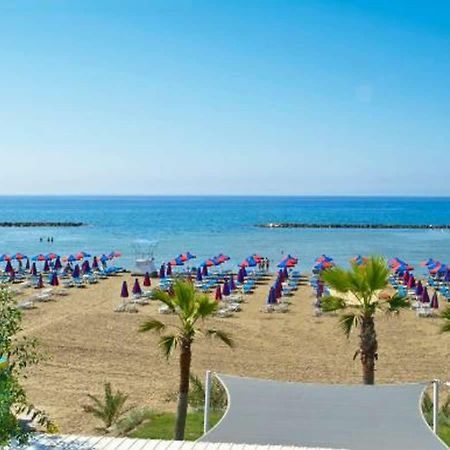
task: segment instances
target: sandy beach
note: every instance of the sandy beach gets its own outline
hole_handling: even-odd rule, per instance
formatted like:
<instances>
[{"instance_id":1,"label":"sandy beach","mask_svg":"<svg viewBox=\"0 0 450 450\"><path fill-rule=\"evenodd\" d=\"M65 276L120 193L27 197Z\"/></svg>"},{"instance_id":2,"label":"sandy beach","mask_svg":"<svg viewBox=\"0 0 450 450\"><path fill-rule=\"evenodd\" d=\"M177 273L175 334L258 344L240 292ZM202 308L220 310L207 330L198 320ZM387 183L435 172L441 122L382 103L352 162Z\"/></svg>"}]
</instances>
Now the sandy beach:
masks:
<instances>
[{"instance_id":1,"label":"sandy beach","mask_svg":"<svg viewBox=\"0 0 450 450\"><path fill-rule=\"evenodd\" d=\"M24 329L27 335L37 337L48 358L31 370L25 384L31 403L47 411L64 433L95 433L96 422L80 408L86 401L86 393L101 394L104 381L110 381L114 388L130 394L130 403L149 406L158 410L172 410L174 405L166 401L167 395L177 389L178 361L176 356L167 361L161 356L155 335L138 333L139 324L148 317L155 316L165 321L172 321L172 317L159 315L157 301L140 308L137 314L112 312L119 301L120 285L123 280L133 281L128 273L82 289L71 288L69 295L46 303L38 303L38 309L24 311ZM322 383L359 383L361 376L360 362L351 360L357 345L357 335L347 340L337 325L337 318L333 316L314 317L312 291L309 286L301 286L292 298L289 312L284 314L269 314L261 312L269 288L269 284L257 288L254 294L246 296L242 311L230 318L210 320L210 326L219 327L231 333L236 342L236 348L231 350L216 342L201 339L194 344L193 372L203 377L205 369L224 373L282 380ZM427 381L436 378L447 379L450 369L448 336L439 334L440 319L417 318L413 311L405 311L398 317L388 317L382 314L376 318L380 353L375 379L379 383Z\"/></svg>"}]
</instances>

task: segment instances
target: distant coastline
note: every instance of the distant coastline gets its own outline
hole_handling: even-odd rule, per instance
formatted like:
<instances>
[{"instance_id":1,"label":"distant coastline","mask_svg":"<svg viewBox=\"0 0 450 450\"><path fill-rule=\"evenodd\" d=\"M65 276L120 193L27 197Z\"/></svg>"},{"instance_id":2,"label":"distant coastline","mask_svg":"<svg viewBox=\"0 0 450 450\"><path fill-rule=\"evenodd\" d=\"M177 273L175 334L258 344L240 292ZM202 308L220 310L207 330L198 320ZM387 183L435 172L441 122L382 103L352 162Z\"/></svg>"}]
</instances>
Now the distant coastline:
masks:
<instances>
[{"instance_id":1,"label":"distant coastline","mask_svg":"<svg viewBox=\"0 0 450 450\"><path fill-rule=\"evenodd\" d=\"M87 225L82 222L0 222L0 227L14 227L21 228L42 227L79 227Z\"/></svg>"},{"instance_id":2,"label":"distant coastline","mask_svg":"<svg viewBox=\"0 0 450 450\"><path fill-rule=\"evenodd\" d=\"M293 228L316 229L435 229L439 230L450 229L450 224L433 225L419 224L360 224L338 223L329 223L331 224L321 223L266 223L264 224L256 224L255 227L266 228Z\"/></svg>"}]
</instances>

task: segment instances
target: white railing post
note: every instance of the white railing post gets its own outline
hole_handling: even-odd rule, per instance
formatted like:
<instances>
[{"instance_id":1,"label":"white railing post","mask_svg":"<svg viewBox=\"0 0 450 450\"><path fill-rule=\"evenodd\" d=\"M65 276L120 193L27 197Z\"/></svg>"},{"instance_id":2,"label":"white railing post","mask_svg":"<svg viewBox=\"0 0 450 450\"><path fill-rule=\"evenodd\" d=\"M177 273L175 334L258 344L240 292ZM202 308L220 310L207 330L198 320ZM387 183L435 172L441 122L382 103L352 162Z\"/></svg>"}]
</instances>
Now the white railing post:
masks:
<instances>
[{"instance_id":1,"label":"white railing post","mask_svg":"<svg viewBox=\"0 0 450 450\"><path fill-rule=\"evenodd\" d=\"M439 402L439 380L435 379L434 381L433 379L433 431L436 435L438 432L438 424Z\"/></svg>"},{"instance_id":2,"label":"white railing post","mask_svg":"<svg viewBox=\"0 0 450 450\"><path fill-rule=\"evenodd\" d=\"M209 429L209 414L210 406L211 384L211 371L207 370L206 372L205 381L205 395L204 416L204 433L206 433Z\"/></svg>"}]
</instances>

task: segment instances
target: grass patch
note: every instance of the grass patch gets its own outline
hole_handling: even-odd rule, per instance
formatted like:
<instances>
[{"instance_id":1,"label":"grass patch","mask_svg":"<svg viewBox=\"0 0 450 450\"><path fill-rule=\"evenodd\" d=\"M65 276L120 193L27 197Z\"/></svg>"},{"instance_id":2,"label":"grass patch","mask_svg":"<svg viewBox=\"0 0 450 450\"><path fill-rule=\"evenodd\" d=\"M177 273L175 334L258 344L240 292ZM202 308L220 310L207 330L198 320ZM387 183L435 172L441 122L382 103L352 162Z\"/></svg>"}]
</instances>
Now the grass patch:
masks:
<instances>
[{"instance_id":1,"label":"grass patch","mask_svg":"<svg viewBox=\"0 0 450 450\"><path fill-rule=\"evenodd\" d=\"M138 427L131 435L131 437L138 438L168 440L172 440L175 426L175 413L154 413L151 417L149 421ZM203 435L203 411L194 411L188 412L186 424L185 440L195 440L199 438ZM223 414L223 411L210 411L210 427L214 426L219 421Z\"/></svg>"},{"instance_id":2,"label":"grass patch","mask_svg":"<svg viewBox=\"0 0 450 450\"><path fill-rule=\"evenodd\" d=\"M438 434L441 439L445 442L448 447L450 447L450 426L448 425L442 424L444 425L440 425L438 429Z\"/></svg>"}]
</instances>

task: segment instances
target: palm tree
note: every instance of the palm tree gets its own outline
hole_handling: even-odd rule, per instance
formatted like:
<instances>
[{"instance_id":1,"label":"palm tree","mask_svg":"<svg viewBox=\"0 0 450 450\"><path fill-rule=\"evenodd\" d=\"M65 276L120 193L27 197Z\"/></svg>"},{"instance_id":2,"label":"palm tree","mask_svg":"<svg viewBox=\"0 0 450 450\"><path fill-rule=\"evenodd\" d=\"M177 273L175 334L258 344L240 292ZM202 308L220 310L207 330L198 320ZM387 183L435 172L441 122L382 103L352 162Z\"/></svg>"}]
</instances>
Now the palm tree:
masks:
<instances>
[{"instance_id":1,"label":"palm tree","mask_svg":"<svg viewBox=\"0 0 450 450\"><path fill-rule=\"evenodd\" d=\"M441 328L441 332L450 332L450 306L447 306L445 310L441 313L441 316L445 321Z\"/></svg>"},{"instance_id":2,"label":"palm tree","mask_svg":"<svg viewBox=\"0 0 450 450\"><path fill-rule=\"evenodd\" d=\"M197 293L193 285L189 282L178 281L174 284L173 295L158 289L153 296L168 306L178 319L178 325L171 326L174 332L165 333L169 326L156 319L149 319L140 326L140 332L154 331L162 334L159 341L159 345L167 359L178 346L180 351L179 357L180 373L176 420L174 438L183 441L187 412L191 362L192 353L191 348L195 338L199 333L207 337L213 337L217 338L230 347L234 346L233 340L225 332L215 329L201 329L197 327L198 321L212 316L218 308L217 303L206 295Z\"/></svg>"},{"instance_id":3,"label":"palm tree","mask_svg":"<svg viewBox=\"0 0 450 450\"><path fill-rule=\"evenodd\" d=\"M378 345L375 327L375 314L377 310L383 310L389 313L397 313L403 308L410 306L409 302L406 298L395 295L386 300L380 299L379 292L388 286L389 270L384 259L376 257L371 257L362 265L353 264L350 270L334 267L323 272L322 279L335 291L339 294L351 294L352 300L347 296L328 296L322 299L322 310L326 312L345 310L339 319L339 323L348 339L354 328L360 328L360 341L359 348L355 354L354 360L359 353L362 366L363 377L363 383L371 385L375 383L375 362L378 357Z\"/></svg>"}]
</instances>

